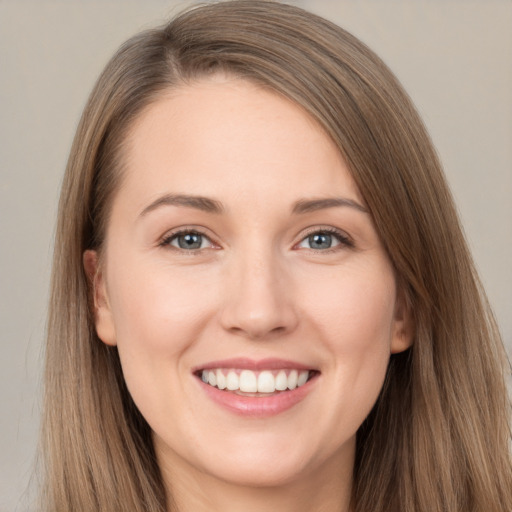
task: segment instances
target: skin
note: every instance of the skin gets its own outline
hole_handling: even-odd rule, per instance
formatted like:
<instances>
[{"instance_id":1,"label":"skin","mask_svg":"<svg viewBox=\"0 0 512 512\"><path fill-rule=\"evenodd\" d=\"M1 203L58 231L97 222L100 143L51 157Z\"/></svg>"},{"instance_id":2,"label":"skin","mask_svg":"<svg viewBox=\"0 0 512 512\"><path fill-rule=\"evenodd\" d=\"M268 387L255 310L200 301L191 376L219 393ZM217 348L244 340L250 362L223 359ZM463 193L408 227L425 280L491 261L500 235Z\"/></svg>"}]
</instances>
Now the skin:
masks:
<instances>
[{"instance_id":1,"label":"skin","mask_svg":"<svg viewBox=\"0 0 512 512\"><path fill-rule=\"evenodd\" d=\"M134 400L154 432L155 447L166 485L180 511L348 511L356 432L376 400L383 383L390 353L405 350L412 343L409 315L399 303L393 269L358 190L336 146L310 117L288 100L237 78L217 77L172 90L147 108L134 123L125 148L122 185L115 196L101 258L92 250L84 254L84 265L94 283L96 329L102 341L118 347L125 378ZM217 405L203 391L192 369L207 362L234 357L290 359L320 371L305 398L290 409L267 418L242 417ZM184 205L152 204L167 193L209 197L222 204L219 214ZM335 197L348 199L362 208L349 205L328 207L302 213L291 213L296 201ZM200 249L181 250L172 231L184 227L205 233ZM333 234L330 249L311 248L309 234L333 228L341 232L341 242Z\"/></svg>"}]
</instances>

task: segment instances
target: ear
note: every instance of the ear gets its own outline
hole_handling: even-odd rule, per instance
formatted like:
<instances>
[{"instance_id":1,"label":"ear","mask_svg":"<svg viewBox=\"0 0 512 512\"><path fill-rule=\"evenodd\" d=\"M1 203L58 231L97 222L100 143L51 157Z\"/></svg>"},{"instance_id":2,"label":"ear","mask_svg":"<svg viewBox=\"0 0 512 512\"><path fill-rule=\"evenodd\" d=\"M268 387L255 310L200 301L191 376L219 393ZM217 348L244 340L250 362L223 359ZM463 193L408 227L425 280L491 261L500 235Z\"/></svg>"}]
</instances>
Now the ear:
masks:
<instances>
[{"instance_id":1,"label":"ear","mask_svg":"<svg viewBox=\"0 0 512 512\"><path fill-rule=\"evenodd\" d=\"M392 354L402 352L409 348L413 343L415 332L415 326L410 303L403 292L399 292L397 298L395 308L393 330L390 350Z\"/></svg>"},{"instance_id":2,"label":"ear","mask_svg":"<svg viewBox=\"0 0 512 512\"><path fill-rule=\"evenodd\" d=\"M112 346L116 345L115 327L112 313L108 298L104 276L97 251L91 250L86 250L83 255L83 263L85 272L88 278L91 292L91 306L93 310L95 326L98 337L106 344Z\"/></svg>"}]
</instances>

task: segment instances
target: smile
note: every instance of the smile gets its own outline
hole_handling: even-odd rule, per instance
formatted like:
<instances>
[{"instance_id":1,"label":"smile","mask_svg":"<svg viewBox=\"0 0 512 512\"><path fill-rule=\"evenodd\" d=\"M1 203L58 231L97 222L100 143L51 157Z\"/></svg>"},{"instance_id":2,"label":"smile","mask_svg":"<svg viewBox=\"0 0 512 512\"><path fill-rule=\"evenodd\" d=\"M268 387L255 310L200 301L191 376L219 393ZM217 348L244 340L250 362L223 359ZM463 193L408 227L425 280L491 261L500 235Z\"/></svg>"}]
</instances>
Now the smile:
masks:
<instances>
[{"instance_id":1,"label":"smile","mask_svg":"<svg viewBox=\"0 0 512 512\"><path fill-rule=\"evenodd\" d=\"M225 390L234 392L266 394L291 390L304 385L310 378L314 372L309 370L289 369L254 371L247 369L234 369L218 368L216 369L205 369L199 372L203 382L220 390Z\"/></svg>"},{"instance_id":2,"label":"smile","mask_svg":"<svg viewBox=\"0 0 512 512\"><path fill-rule=\"evenodd\" d=\"M215 404L227 411L248 418L266 418L277 415L298 405L317 387L321 372L317 369L306 366L302 363L280 359L269 358L255 361L244 357L213 361L194 368L192 372L205 395Z\"/></svg>"}]
</instances>

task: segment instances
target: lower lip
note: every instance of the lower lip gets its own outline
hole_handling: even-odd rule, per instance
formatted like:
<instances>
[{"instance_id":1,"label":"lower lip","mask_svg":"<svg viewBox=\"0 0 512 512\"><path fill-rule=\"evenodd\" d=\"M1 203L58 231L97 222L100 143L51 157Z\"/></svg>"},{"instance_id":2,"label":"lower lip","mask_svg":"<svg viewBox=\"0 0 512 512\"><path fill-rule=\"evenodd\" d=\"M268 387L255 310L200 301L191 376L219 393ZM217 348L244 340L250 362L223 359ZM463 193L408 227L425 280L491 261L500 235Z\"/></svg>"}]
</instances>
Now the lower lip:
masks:
<instances>
[{"instance_id":1,"label":"lower lip","mask_svg":"<svg viewBox=\"0 0 512 512\"><path fill-rule=\"evenodd\" d=\"M262 418L277 415L291 408L303 400L313 388L319 375L316 375L303 385L294 389L277 393L273 395L265 396L247 396L239 395L229 391L221 390L205 383L201 380L197 379L204 392L216 403L228 410L241 416Z\"/></svg>"}]
</instances>

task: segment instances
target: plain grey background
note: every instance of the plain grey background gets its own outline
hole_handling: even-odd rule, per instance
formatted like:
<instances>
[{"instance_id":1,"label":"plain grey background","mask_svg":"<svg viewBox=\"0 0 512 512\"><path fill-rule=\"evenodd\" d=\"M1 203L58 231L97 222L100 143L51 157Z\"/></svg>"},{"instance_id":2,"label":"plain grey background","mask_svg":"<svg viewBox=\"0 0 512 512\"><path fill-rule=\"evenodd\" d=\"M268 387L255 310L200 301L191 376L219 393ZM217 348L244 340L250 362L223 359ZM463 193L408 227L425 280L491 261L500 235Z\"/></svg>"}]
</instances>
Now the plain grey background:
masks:
<instances>
[{"instance_id":1,"label":"plain grey background","mask_svg":"<svg viewBox=\"0 0 512 512\"><path fill-rule=\"evenodd\" d=\"M162 22L192 2L113 0L98 1L76 0L0 1L0 319L2 324L0 370L0 511L30 510L27 497L22 498L30 477L35 451L40 408L41 362L53 233L59 186L76 124L87 96L99 72L116 48L133 33ZM478 268L499 321L507 347L512 354L512 2L508 0L363 0L305 0L292 2L329 18L359 36L389 64L410 93L427 125L443 161Z\"/></svg>"}]
</instances>

